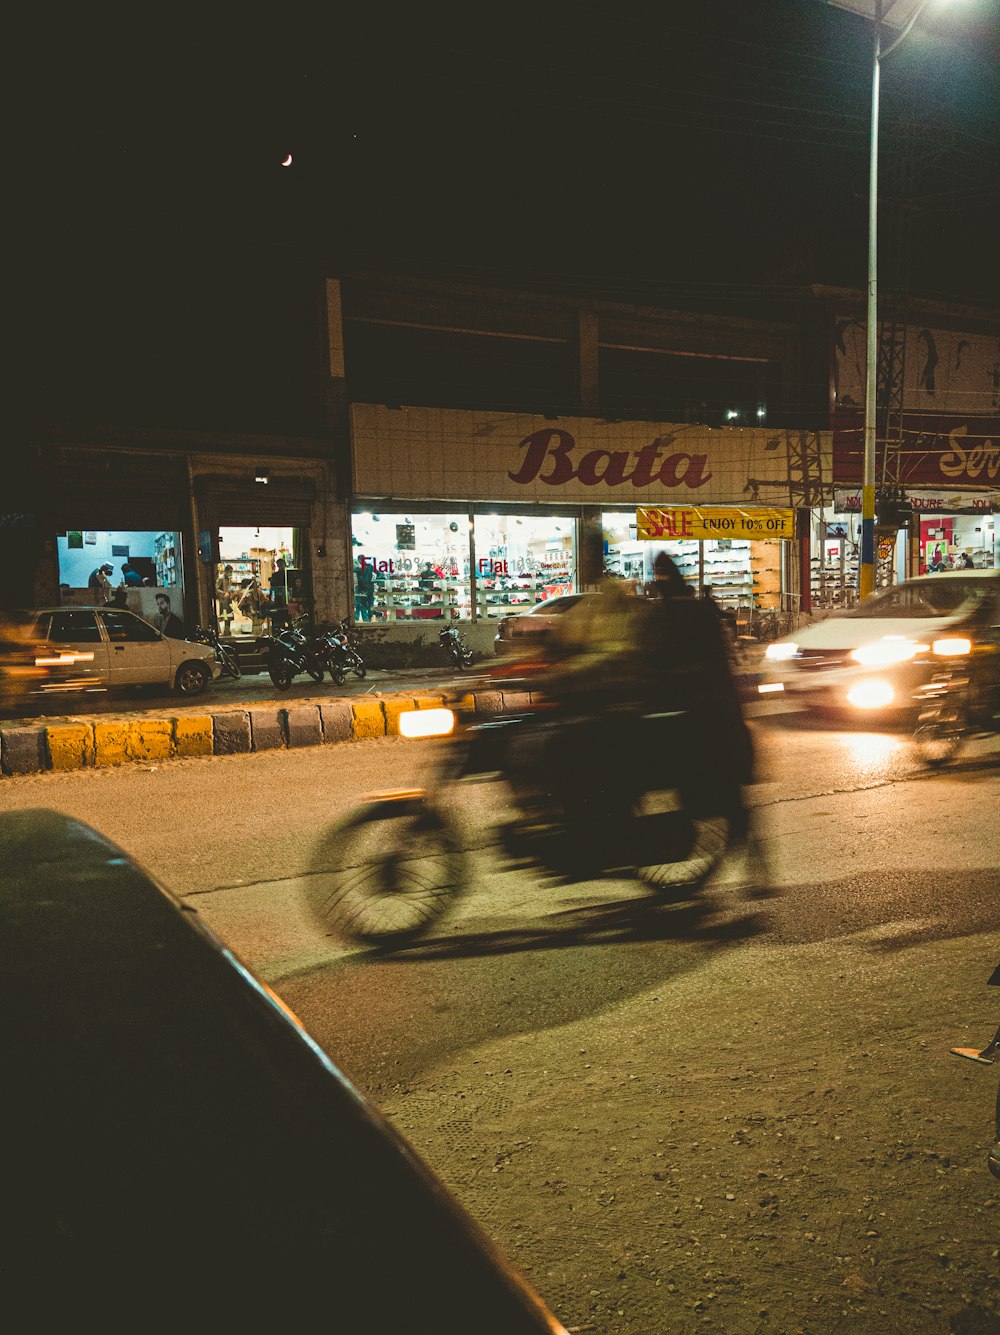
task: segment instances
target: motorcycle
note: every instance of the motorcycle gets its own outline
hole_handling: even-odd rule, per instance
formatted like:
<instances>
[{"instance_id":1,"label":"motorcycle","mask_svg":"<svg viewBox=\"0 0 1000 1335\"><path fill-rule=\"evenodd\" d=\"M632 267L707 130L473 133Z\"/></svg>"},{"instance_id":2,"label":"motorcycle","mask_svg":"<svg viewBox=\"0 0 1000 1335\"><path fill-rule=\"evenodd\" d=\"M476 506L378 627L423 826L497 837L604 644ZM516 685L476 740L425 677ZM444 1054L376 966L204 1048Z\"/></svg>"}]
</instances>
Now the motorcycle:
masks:
<instances>
[{"instance_id":1,"label":"motorcycle","mask_svg":"<svg viewBox=\"0 0 1000 1335\"><path fill-rule=\"evenodd\" d=\"M287 690L297 673L306 672L315 683L323 681L323 668L316 658L311 644L298 622L276 631L271 635L257 637L256 646L265 656L265 665L273 685L280 690Z\"/></svg>"},{"instance_id":2,"label":"motorcycle","mask_svg":"<svg viewBox=\"0 0 1000 1335\"><path fill-rule=\"evenodd\" d=\"M239 679L242 673L238 655L235 649L231 646L223 643L214 629L196 626L193 633L193 640L213 648L216 660L220 667L220 675L224 678Z\"/></svg>"},{"instance_id":3,"label":"motorcycle","mask_svg":"<svg viewBox=\"0 0 1000 1335\"><path fill-rule=\"evenodd\" d=\"M1000 684L975 680L970 668L971 641L963 637L955 637L947 667L935 673L916 693L917 716L913 734L913 744L922 762L932 768L938 768L953 759L970 739L1000 733Z\"/></svg>"},{"instance_id":4,"label":"motorcycle","mask_svg":"<svg viewBox=\"0 0 1000 1335\"><path fill-rule=\"evenodd\" d=\"M573 717L556 705L481 721L446 708L405 711L400 718L401 736L440 738L438 769L427 787L380 794L324 833L318 846L317 865L325 869L309 879L306 904L322 926L349 941L398 946L418 939L457 902L471 880L469 862L452 811L455 784L465 779L499 778L508 785L518 815L500 827L500 842L509 865L532 868L566 882L615 874L633 876L654 894L673 899L690 897L711 878L729 852L741 845L757 873L764 866L739 789L722 782L697 783L684 761L695 735L688 716L609 710L597 717ZM668 784L681 793L680 802L663 791ZM677 773L667 773L673 755Z\"/></svg>"},{"instance_id":5,"label":"motorcycle","mask_svg":"<svg viewBox=\"0 0 1000 1335\"><path fill-rule=\"evenodd\" d=\"M439 642L459 671L465 670L472 665L473 653L466 643L457 626L448 626L439 632Z\"/></svg>"},{"instance_id":6,"label":"motorcycle","mask_svg":"<svg viewBox=\"0 0 1000 1335\"><path fill-rule=\"evenodd\" d=\"M368 671L351 635L346 619L332 628L320 632L310 639L310 649L315 665L329 672L331 680L338 685L342 685L349 671L360 679L364 679Z\"/></svg>"}]
</instances>

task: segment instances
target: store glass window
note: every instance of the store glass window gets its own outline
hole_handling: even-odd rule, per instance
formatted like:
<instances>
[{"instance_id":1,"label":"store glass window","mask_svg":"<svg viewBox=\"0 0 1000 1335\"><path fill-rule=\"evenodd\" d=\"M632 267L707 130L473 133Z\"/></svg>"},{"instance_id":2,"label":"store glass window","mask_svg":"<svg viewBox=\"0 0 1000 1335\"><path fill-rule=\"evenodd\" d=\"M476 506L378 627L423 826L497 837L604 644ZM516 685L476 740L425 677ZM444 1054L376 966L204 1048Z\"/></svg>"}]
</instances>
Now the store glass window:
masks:
<instances>
[{"instance_id":1,"label":"store glass window","mask_svg":"<svg viewBox=\"0 0 1000 1335\"><path fill-rule=\"evenodd\" d=\"M393 513L362 512L352 516L354 611L357 622L402 622L470 619L472 614L470 564L470 521L467 513L424 514L398 511Z\"/></svg>"},{"instance_id":2,"label":"store glass window","mask_svg":"<svg viewBox=\"0 0 1000 1335\"><path fill-rule=\"evenodd\" d=\"M152 623L160 610L156 600L156 591L169 590L171 610L183 620L185 598L181 535L174 531L75 530L57 535L57 556L61 606L104 605L109 602L133 612Z\"/></svg>"},{"instance_id":3,"label":"store glass window","mask_svg":"<svg viewBox=\"0 0 1000 1335\"><path fill-rule=\"evenodd\" d=\"M222 527L219 531L219 560L214 572L214 610L220 637L258 636L312 614L311 591L305 568L308 530L294 527L256 526L251 527Z\"/></svg>"},{"instance_id":4,"label":"store glass window","mask_svg":"<svg viewBox=\"0 0 1000 1335\"><path fill-rule=\"evenodd\" d=\"M481 515L475 517L474 540L476 579L477 617L497 618L524 610L551 597L574 592L576 588L576 522L571 516Z\"/></svg>"}]
</instances>

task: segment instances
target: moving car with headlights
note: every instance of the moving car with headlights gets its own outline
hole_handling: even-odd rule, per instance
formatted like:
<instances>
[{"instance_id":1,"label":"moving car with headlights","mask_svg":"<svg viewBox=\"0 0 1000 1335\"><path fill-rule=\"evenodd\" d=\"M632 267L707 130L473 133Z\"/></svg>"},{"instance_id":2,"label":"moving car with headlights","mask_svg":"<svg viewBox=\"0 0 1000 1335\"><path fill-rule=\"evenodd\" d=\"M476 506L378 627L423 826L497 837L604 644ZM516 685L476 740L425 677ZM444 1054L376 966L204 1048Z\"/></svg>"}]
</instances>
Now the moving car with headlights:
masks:
<instances>
[{"instance_id":1,"label":"moving car with headlights","mask_svg":"<svg viewBox=\"0 0 1000 1335\"><path fill-rule=\"evenodd\" d=\"M555 596L537 604L524 612L506 616L500 623L494 642L495 654L502 655L530 653L540 648L546 636L558 623L562 617L593 595L588 593L571 593Z\"/></svg>"},{"instance_id":2,"label":"moving car with headlights","mask_svg":"<svg viewBox=\"0 0 1000 1335\"><path fill-rule=\"evenodd\" d=\"M128 610L109 607L56 607L34 611L33 637L64 653L73 653L79 666L86 669L96 686L108 689L137 686L162 687L188 697L200 694L220 672L212 646L166 637L149 623Z\"/></svg>"},{"instance_id":3,"label":"moving car with headlights","mask_svg":"<svg viewBox=\"0 0 1000 1335\"><path fill-rule=\"evenodd\" d=\"M908 716L915 711L914 695L947 663L960 656L968 660L971 675L980 691L995 691L1000 674L1000 572L973 570L939 573L908 580L872 596L848 612L827 618L767 647L760 697L780 698L803 707L861 714Z\"/></svg>"},{"instance_id":4,"label":"moving car with headlights","mask_svg":"<svg viewBox=\"0 0 1000 1335\"><path fill-rule=\"evenodd\" d=\"M0 717L11 718L32 712L45 696L72 694L94 688L95 682L89 663L83 660L68 647L52 645L37 637L35 614L27 612L7 611L0 613Z\"/></svg>"}]
</instances>

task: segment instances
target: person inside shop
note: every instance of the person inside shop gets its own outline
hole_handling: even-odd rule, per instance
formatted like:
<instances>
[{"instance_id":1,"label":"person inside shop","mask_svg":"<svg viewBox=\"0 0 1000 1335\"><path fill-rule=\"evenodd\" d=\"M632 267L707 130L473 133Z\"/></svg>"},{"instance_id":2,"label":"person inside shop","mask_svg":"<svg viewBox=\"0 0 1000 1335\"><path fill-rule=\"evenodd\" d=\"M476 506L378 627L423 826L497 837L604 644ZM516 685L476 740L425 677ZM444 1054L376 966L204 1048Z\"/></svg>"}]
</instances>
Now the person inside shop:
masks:
<instances>
[{"instance_id":1,"label":"person inside shop","mask_svg":"<svg viewBox=\"0 0 1000 1335\"><path fill-rule=\"evenodd\" d=\"M970 569L974 568L974 562L971 556L968 552L962 551L955 560L955 569Z\"/></svg>"},{"instance_id":2,"label":"person inside shop","mask_svg":"<svg viewBox=\"0 0 1000 1335\"><path fill-rule=\"evenodd\" d=\"M262 633L263 623L268 611L268 600L264 593L259 580L255 574L248 582L239 604L240 610L251 619L252 632L256 637Z\"/></svg>"},{"instance_id":3,"label":"person inside shop","mask_svg":"<svg viewBox=\"0 0 1000 1335\"><path fill-rule=\"evenodd\" d=\"M114 596L114 591L110 578L114 570L113 564L109 562L104 562L91 573L88 580L88 589L96 605L100 606L110 604Z\"/></svg>"},{"instance_id":4,"label":"person inside shop","mask_svg":"<svg viewBox=\"0 0 1000 1335\"><path fill-rule=\"evenodd\" d=\"M370 621L372 617L372 611L375 592L374 573L371 561L367 561L363 564L357 559L354 566L354 571L356 583L355 598L355 616L358 621Z\"/></svg>"},{"instance_id":5,"label":"person inside shop","mask_svg":"<svg viewBox=\"0 0 1000 1335\"><path fill-rule=\"evenodd\" d=\"M142 583L142 577L128 562L121 564L121 570L122 576L121 583L127 587L141 587Z\"/></svg>"},{"instance_id":6,"label":"person inside shop","mask_svg":"<svg viewBox=\"0 0 1000 1335\"><path fill-rule=\"evenodd\" d=\"M233 577L233 568L232 564L226 564L221 575L218 580L216 589L220 632L220 637L230 636L234 613L233 602L236 592Z\"/></svg>"},{"instance_id":7,"label":"person inside shop","mask_svg":"<svg viewBox=\"0 0 1000 1335\"><path fill-rule=\"evenodd\" d=\"M434 586L442 577L442 573L439 567L435 567L432 562L426 561L418 577L418 586L425 591L432 590Z\"/></svg>"},{"instance_id":8,"label":"person inside shop","mask_svg":"<svg viewBox=\"0 0 1000 1335\"><path fill-rule=\"evenodd\" d=\"M287 626L289 622L288 603L287 572L285 558L280 556L276 560L274 570L269 579L270 603L269 607L272 633L279 629Z\"/></svg>"},{"instance_id":9,"label":"person inside shop","mask_svg":"<svg viewBox=\"0 0 1000 1335\"><path fill-rule=\"evenodd\" d=\"M183 639L185 634L184 624L178 616L173 612L169 594L162 590L156 593L155 598L157 610L152 619L152 624L164 635L171 638Z\"/></svg>"}]
</instances>

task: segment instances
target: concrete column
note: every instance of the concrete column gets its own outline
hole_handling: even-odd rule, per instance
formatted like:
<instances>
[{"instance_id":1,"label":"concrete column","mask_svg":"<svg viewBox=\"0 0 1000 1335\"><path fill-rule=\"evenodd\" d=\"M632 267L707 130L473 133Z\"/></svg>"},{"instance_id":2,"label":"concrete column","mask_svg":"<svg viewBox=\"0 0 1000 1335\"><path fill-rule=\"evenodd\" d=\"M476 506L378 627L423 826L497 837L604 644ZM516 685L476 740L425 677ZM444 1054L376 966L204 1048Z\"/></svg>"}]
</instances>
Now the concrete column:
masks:
<instances>
[{"instance_id":1,"label":"concrete column","mask_svg":"<svg viewBox=\"0 0 1000 1335\"><path fill-rule=\"evenodd\" d=\"M599 379L599 363L598 318L596 312L580 308L578 312L577 338L579 403L581 408L597 412L600 406Z\"/></svg>"},{"instance_id":2,"label":"concrete column","mask_svg":"<svg viewBox=\"0 0 1000 1335\"><path fill-rule=\"evenodd\" d=\"M597 589L604 576L602 511L598 508L588 508L583 511L579 522L578 577L578 587L580 591L592 591Z\"/></svg>"}]
</instances>

